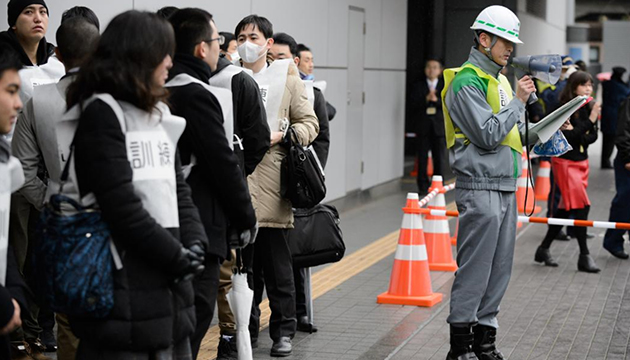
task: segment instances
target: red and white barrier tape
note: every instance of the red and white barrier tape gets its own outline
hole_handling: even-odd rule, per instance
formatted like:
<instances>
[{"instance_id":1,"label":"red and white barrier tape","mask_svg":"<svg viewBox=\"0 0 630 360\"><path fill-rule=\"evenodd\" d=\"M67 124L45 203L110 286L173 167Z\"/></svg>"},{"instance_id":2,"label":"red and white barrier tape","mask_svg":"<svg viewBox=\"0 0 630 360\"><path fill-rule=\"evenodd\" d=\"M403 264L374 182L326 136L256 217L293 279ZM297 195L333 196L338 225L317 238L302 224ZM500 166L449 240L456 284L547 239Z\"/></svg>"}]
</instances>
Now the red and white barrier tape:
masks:
<instances>
[{"instance_id":1,"label":"red and white barrier tape","mask_svg":"<svg viewBox=\"0 0 630 360\"><path fill-rule=\"evenodd\" d=\"M518 221L525 223L536 223L554 225L588 227L608 229L617 229L630 230L630 223L608 222L601 221L579 220L556 218L544 218L536 217L518 216ZM434 216L438 216L459 217L459 211L438 210L431 209L420 209L419 212L423 214L430 214Z\"/></svg>"},{"instance_id":2,"label":"red and white barrier tape","mask_svg":"<svg viewBox=\"0 0 630 360\"><path fill-rule=\"evenodd\" d=\"M440 193L440 189L436 188L424 197L423 199L419 200L419 203L420 207L424 207L426 205L436 196ZM455 188L455 184L454 183L443 187L443 192L445 193L454 189Z\"/></svg>"}]
</instances>

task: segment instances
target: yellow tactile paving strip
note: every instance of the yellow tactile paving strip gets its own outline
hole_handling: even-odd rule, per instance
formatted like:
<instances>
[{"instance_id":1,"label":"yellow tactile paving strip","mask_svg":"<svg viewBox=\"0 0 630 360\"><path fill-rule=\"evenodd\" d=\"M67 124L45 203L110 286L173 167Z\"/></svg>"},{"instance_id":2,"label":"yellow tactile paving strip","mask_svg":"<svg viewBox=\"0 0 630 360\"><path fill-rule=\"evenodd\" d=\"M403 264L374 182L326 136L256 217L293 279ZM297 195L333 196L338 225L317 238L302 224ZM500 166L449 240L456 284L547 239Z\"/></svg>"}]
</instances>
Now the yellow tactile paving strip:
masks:
<instances>
[{"instance_id":1,"label":"yellow tactile paving strip","mask_svg":"<svg viewBox=\"0 0 630 360\"><path fill-rule=\"evenodd\" d=\"M365 270L395 252L398 239L399 231L397 230L366 246L345 257L340 261L325 268L313 274L311 279L312 285L312 298L315 299L333 289L349 279ZM202 343L199 354L199 359L215 359L217 346L219 341L220 331L218 326L214 326L209 329ZM271 312L268 303L266 299L260 304L261 314L261 330L268 326L269 319ZM446 206L448 210L456 210L455 203L450 203Z\"/></svg>"}]
</instances>

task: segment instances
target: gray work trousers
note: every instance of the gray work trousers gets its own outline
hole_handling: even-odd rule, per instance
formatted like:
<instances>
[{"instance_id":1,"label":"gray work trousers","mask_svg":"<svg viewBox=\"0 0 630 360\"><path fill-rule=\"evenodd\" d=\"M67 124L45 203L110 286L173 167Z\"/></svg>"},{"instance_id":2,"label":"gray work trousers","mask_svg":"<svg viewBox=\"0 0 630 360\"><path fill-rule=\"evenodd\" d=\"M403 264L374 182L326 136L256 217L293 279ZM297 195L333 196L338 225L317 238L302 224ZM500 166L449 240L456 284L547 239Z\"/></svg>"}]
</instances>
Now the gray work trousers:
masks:
<instances>
[{"instance_id":1,"label":"gray work trousers","mask_svg":"<svg viewBox=\"0 0 630 360\"><path fill-rule=\"evenodd\" d=\"M517 221L517 207L515 193L498 191L458 189L456 191L456 202L459 213L459 228L457 240L457 263L459 268L456 273L451 293L450 314L446 321L450 324L473 324L477 323L491 327L498 328L497 316L500 303L508 286L512 269Z\"/></svg>"}]
</instances>

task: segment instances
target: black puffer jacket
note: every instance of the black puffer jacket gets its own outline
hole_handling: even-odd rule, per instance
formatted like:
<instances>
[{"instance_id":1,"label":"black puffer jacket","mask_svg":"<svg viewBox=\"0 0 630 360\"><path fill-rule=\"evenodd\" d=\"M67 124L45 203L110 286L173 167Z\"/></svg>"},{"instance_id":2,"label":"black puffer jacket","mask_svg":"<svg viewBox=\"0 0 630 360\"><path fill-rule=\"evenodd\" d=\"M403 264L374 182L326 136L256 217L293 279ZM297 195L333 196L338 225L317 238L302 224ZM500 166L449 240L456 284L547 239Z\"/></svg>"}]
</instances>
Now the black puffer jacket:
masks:
<instances>
[{"instance_id":1,"label":"black puffer jacket","mask_svg":"<svg viewBox=\"0 0 630 360\"><path fill-rule=\"evenodd\" d=\"M182 273L179 257L182 245L188 247L195 241L200 241L207 247L207 239L202 227L197 210L192 202L190 189L183 178L179 158L175 163L180 228L165 228L159 225L143 206L141 199L136 195L132 182L133 172L129 164L124 136L114 111L102 100L96 100L86 107L81 117L75 137L75 167L81 195L94 194L117 247L123 259L123 269L114 273L114 308L106 319L80 318L71 318L71 325L74 333L83 341L88 341L93 348L106 347L110 350L148 351L166 348L190 336L195 328L195 318L192 283L188 281L173 285L176 275Z\"/></svg>"}]
</instances>

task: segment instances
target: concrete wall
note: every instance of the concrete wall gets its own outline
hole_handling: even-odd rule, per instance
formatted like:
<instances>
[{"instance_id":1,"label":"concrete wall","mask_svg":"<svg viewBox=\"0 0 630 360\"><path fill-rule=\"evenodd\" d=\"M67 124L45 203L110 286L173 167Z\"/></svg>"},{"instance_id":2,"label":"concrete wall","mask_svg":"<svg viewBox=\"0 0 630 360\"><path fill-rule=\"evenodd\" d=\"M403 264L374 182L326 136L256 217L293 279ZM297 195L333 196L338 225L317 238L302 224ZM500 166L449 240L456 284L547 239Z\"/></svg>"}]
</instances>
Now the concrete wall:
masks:
<instances>
[{"instance_id":1,"label":"concrete wall","mask_svg":"<svg viewBox=\"0 0 630 360\"><path fill-rule=\"evenodd\" d=\"M602 71L611 71L613 66L622 66L630 70L630 57L628 51L630 47L630 21L605 21L603 24L603 46Z\"/></svg>"},{"instance_id":2,"label":"concrete wall","mask_svg":"<svg viewBox=\"0 0 630 360\"><path fill-rule=\"evenodd\" d=\"M175 4L179 7L193 6L203 8L213 13L219 30L233 32L238 21L246 15L253 13L268 17L274 25L274 31L286 32L311 47L315 55L317 79L328 81L326 99L337 108L337 117L330 123L331 146L327 169L328 201L346 195L345 169L346 165L346 133L353 130L346 128L348 26L349 6L365 9L366 26L364 66L364 83L366 95L363 122L363 159L366 171L363 175L363 189L400 177L403 173L404 104L406 53L407 0L233 0L229 1L207 0L116 0L112 1L86 0L79 2L75 0L48 0L50 10L49 41L54 42L54 35L62 13L65 9L80 4L92 8L100 18L103 29L116 14L131 8L154 11L163 6ZM6 17L0 15L0 29L7 29Z\"/></svg>"},{"instance_id":3,"label":"concrete wall","mask_svg":"<svg viewBox=\"0 0 630 360\"><path fill-rule=\"evenodd\" d=\"M517 15L521 21L520 37L524 44L518 45L516 50L518 55L553 54L558 54L563 55L567 52L566 43L566 27L567 25L566 12L570 10L569 2L573 2L576 0L547 0L546 18L544 19L534 16L526 12L522 5L523 1L519 1L519 6Z\"/></svg>"}]
</instances>

